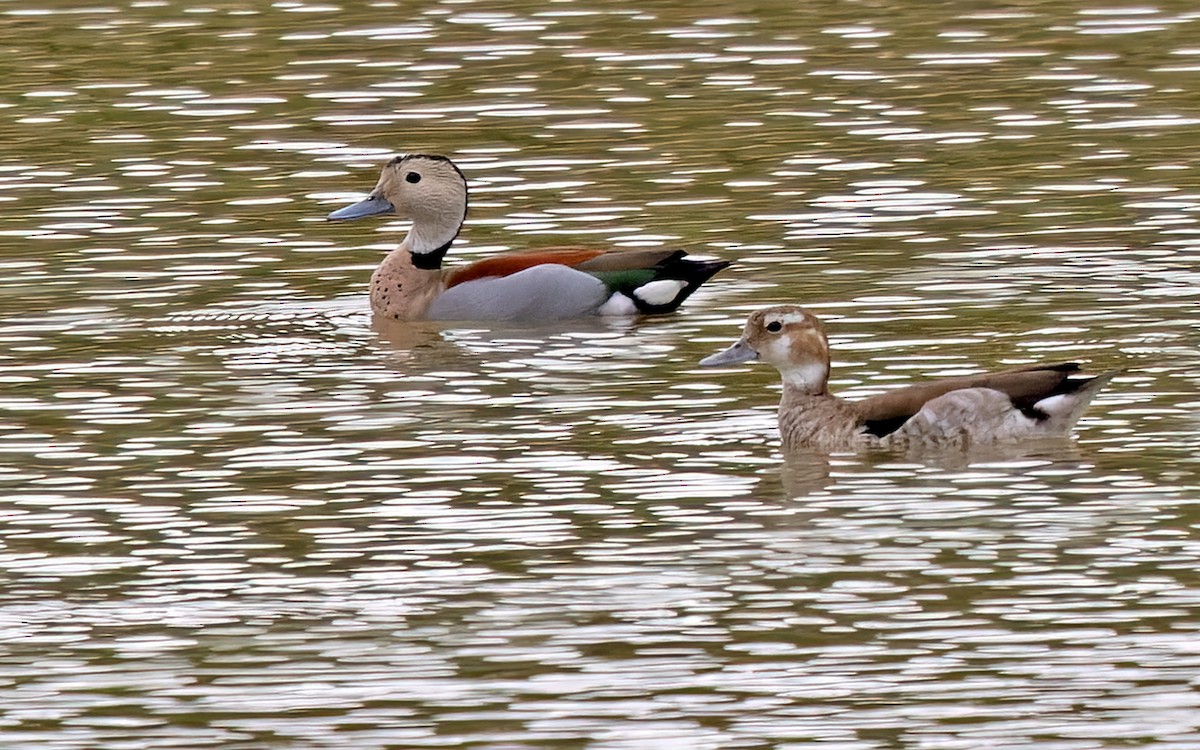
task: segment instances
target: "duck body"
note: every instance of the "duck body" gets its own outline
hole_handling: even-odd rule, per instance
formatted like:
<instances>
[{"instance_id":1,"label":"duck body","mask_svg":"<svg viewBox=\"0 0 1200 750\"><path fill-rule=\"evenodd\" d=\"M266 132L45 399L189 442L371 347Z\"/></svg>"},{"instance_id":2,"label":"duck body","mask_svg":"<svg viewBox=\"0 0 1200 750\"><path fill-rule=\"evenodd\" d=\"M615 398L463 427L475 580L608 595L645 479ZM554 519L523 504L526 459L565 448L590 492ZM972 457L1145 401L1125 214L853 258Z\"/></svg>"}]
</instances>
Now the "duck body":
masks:
<instances>
[{"instance_id":1,"label":"duck body","mask_svg":"<svg viewBox=\"0 0 1200 750\"><path fill-rule=\"evenodd\" d=\"M787 305L758 310L749 317L741 339L726 350L701 360L701 365L714 366L761 360L777 366L784 382L779 411L779 427L784 451L803 448L838 451L875 447L908 449L965 448L980 444L1010 442L1067 435L1100 389L1117 373L1110 372L1094 376L1077 376L1081 369L1077 363L1034 365L991 373L937 380L893 390L859 401L848 401L829 392L830 353L823 326L817 317L799 306Z\"/></svg>"},{"instance_id":2,"label":"duck body","mask_svg":"<svg viewBox=\"0 0 1200 750\"><path fill-rule=\"evenodd\" d=\"M376 315L392 319L547 321L595 315L631 315L673 312L694 290L730 263L689 259L683 250L660 249L619 251L585 248L565 248L506 254L443 270L441 262L461 229L467 210L467 183L459 169L446 157L418 154L398 157L387 164L368 198L328 215L335 220L394 213L411 220L413 225L399 247L387 256L372 275L370 290L371 308Z\"/></svg>"}]
</instances>

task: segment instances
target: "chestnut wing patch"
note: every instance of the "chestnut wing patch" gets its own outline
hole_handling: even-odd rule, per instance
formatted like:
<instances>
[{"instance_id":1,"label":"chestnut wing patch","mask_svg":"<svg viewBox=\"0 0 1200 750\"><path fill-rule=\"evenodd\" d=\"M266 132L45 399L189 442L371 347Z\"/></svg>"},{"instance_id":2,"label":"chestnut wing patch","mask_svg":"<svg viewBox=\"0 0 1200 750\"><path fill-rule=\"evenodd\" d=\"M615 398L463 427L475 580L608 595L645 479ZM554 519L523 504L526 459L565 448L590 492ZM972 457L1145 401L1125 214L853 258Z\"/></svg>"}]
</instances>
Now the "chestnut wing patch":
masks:
<instances>
[{"instance_id":1,"label":"chestnut wing patch","mask_svg":"<svg viewBox=\"0 0 1200 750\"><path fill-rule=\"evenodd\" d=\"M502 278L539 265L553 264L571 267L589 260L603 254L605 250L568 248L562 249L512 253L485 259L449 270L445 277L446 288L450 288L469 281L487 278Z\"/></svg>"}]
</instances>

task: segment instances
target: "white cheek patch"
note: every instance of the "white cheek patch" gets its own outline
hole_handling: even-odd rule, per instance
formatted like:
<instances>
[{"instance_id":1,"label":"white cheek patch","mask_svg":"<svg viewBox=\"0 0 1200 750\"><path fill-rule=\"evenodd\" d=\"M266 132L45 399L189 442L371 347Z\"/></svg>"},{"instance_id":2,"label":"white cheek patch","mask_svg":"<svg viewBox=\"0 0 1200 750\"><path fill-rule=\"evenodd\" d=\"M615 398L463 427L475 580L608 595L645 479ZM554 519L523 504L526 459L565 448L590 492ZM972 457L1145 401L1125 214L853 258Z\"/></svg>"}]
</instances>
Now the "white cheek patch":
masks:
<instances>
[{"instance_id":1,"label":"white cheek patch","mask_svg":"<svg viewBox=\"0 0 1200 750\"><path fill-rule=\"evenodd\" d=\"M817 340L818 334L811 329L797 332L792 336L774 335L767 339L759 348L761 358L776 366L785 382L803 391L815 391L823 388L828 376L828 363L822 360ZM801 319L800 314L779 316L781 319L791 317L794 322Z\"/></svg>"},{"instance_id":2,"label":"white cheek patch","mask_svg":"<svg viewBox=\"0 0 1200 750\"><path fill-rule=\"evenodd\" d=\"M782 366L790 362L793 356L791 343L787 338L777 335L767 340L766 345L759 348L760 356L767 361L778 364Z\"/></svg>"}]
</instances>

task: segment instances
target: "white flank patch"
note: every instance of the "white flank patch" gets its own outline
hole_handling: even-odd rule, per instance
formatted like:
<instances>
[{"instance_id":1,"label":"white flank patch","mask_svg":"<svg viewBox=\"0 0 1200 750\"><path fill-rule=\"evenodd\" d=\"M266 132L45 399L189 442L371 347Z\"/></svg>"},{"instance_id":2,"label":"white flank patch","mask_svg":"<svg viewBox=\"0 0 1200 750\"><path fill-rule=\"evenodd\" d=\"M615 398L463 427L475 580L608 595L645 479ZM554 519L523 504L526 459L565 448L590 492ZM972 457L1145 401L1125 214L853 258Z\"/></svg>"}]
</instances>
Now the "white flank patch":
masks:
<instances>
[{"instance_id":1,"label":"white flank patch","mask_svg":"<svg viewBox=\"0 0 1200 750\"><path fill-rule=\"evenodd\" d=\"M605 316L630 316L638 314L637 308L633 300L621 293L615 293L602 305L597 310L598 314Z\"/></svg>"},{"instance_id":2,"label":"white flank patch","mask_svg":"<svg viewBox=\"0 0 1200 750\"><path fill-rule=\"evenodd\" d=\"M1034 404L1034 408L1042 411L1050 415L1059 415L1068 413L1073 406L1073 402L1077 399L1071 395L1065 394L1061 394L1042 399Z\"/></svg>"},{"instance_id":3,"label":"white flank patch","mask_svg":"<svg viewBox=\"0 0 1200 750\"><path fill-rule=\"evenodd\" d=\"M658 306L670 304L686 286L686 281L664 279L649 282L635 289L633 293L640 301L652 306Z\"/></svg>"}]
</instances>

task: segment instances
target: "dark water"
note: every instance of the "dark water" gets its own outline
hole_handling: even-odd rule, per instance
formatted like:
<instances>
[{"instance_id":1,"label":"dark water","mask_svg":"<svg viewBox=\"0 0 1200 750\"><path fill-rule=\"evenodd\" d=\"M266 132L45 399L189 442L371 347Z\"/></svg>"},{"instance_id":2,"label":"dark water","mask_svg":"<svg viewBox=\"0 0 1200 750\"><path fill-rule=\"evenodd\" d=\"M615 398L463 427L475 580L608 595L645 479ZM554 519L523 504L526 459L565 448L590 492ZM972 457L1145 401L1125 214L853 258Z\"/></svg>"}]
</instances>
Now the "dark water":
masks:
<instances>
[{"instance_id":1,"label":"dark water","mask_svg":"<svg viewBox=\"0 0 1200 750\"><path fill-rule=\"evenodd\" d=\"M884 0L810 8L788 3L222 3L195 5L165 1L108 5L0 3L4 81L0 91L0 646L0 740L5 748L763 748L1191 748L1200 746L1197 542L1200 198L1196 161L1200 12L1183 2L1149 6L1042 2L924 7ZM551 328L372 327L364 291L370 270L405 229L401 223L325 224L323 215L369 188L386 157L411 150L447 153L471 180L472 212L453 260L540 244L674 245L737 261L672 317L631 322L579 321ZM1056 358L1125 370L1080 423L1077 440L921 463L872 455L782 462L774 429L775 374L764 369L700 371L694 362L731 341L749 309L794 300L826 317L836 350L834 386L854 397L913 379Z\"/></svg>"}]
</instances>

